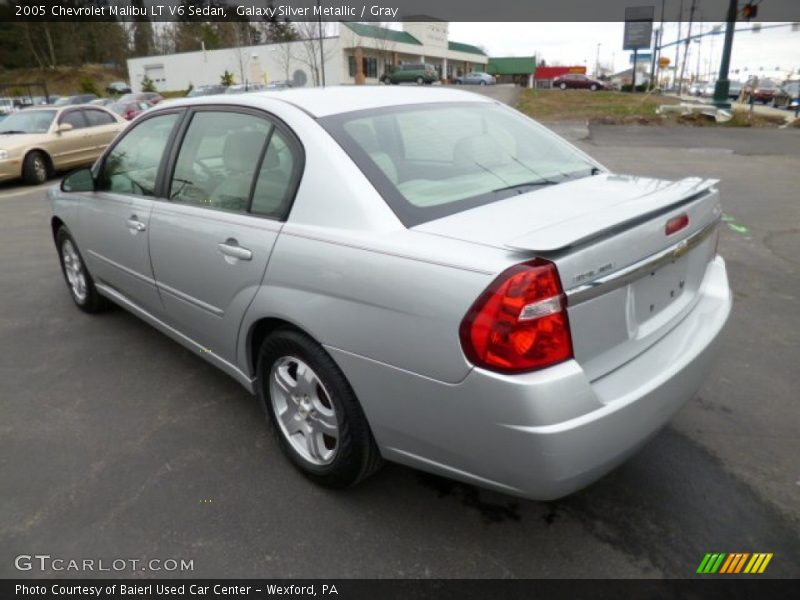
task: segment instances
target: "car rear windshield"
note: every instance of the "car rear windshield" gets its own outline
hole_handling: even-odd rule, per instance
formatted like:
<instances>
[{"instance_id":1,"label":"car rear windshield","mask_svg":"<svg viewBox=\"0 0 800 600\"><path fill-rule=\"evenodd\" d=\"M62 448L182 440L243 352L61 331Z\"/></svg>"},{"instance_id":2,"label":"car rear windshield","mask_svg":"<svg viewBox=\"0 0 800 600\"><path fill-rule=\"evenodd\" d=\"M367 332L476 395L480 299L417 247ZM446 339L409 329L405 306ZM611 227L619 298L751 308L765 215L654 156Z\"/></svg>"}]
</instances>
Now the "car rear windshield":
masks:
<instances>
[{"instance_id":1,"label":"car rear windshield","mask_svg":"<svg viewBox=\"0 0 800 600\"><path fill-rule=\"evenodd\" d=\"M538 124L507 107L485 102L461 102L398 106L339 114L319 119L322 125L346 151L384 198L401 221L409 227L569 179L591 175L597 167L585 155Z\"/></svg>"}]
</instances>

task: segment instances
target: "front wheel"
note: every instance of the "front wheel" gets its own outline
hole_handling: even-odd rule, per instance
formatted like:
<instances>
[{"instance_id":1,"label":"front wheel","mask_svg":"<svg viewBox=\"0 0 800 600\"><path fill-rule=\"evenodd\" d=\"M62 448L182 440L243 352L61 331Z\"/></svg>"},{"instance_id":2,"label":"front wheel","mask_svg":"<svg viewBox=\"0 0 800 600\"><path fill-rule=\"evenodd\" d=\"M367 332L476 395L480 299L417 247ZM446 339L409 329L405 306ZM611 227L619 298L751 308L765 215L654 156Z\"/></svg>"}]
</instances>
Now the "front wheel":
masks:
<instances>
[{"instance_id":1,"label":"front wheel","mask_svg":"<svg viewBox=\"0 0 800 600\"><path fill-rule=\"evenodd\" d=\"M33 151L28 154L23 162L22 177L25 183L31 185L37 185L45 183L48 177L48 166L44 155L38 151Z\"/></svg>"},{"instance_id":2,"label":"front wheel","mask_svg":"<svg viewBox=\"0 0 800 600\"><path fill-rule=\"evenodd\" d=\"M487 85L486 81L482 81L481 80L480 85L483 86Z\"/></svg>"},{"instance_id":3,"label":"front wheel","mask_svg":"<svg viewBox=\"0 0 800 600\"><path fill-rule=\"evenodd\" d=\"M257 365L257 393L268 415L282 452L304 475L319 484L335 488L349 487L369 476L381 466L382 461L365 416L354 393L342 372L323 348L308 336L292 329L281 329L268 336L260 349Z\"/></svg>"},{"instance_id":4,"label":"front wheel","mask_svg":"<svg viewBox=\"0 0 800 600\"><path fill-rule=\"evenodd\" d=\"M567 88L567 87L566 83L561 83L559 87L560 87L561 90L566 90Z\"/></svg>"},{"instance_id":5,"label":"front wheel","mask_svg":"<svg viewBox=\"0 0 800 600\"><path fill-rule=\"evenodd\" d=\"M592 84L590 87L591 92L592 91L596 91L598 88L596 84Z\"/></svg>"},{"instance_id":6,"label":"front wheel","mask_svg":"<svg viewBox=\"0 0 800 600\"><path fill-rule=\"evenodd\" d=\"M87 269L76 244L70 233L65 227L61 227L56 234L56 245L58 250L61 267L72 298L77 307L86 313L96 313L105 310L109 305L108 301L97 292L92 278Z\"/></svg>"},{"instance_id":7,"label":"front wheel","mask_svg":"<svg viewBox=\"0 0 800 600\"><path fill-rule=\"evenodd\" d=\"M423 78L424 77L417 77L416 82L417 85L423 85L425 82Z\"/></svg>"}]
</instances>

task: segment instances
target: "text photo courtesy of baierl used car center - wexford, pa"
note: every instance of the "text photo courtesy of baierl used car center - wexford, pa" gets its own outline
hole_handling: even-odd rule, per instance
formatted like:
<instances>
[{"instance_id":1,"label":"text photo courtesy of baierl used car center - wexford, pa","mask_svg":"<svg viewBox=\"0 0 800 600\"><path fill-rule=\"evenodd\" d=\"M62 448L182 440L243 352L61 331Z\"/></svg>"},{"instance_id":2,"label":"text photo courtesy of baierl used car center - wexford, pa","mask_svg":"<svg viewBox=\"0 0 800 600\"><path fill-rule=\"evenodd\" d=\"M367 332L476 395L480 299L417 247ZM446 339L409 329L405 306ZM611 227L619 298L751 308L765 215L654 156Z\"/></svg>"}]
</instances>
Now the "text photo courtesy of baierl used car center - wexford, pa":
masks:
<instances>
[{"instance_id":1,"label":"text photo courtesy of baierl used car center - wexford, pa","mask_svg":"<svg viewBox=\"0 0 800 600\"><path fill-rule=\"evenodd\" d=\"M800 411L796 381L800 342L800 5L792 0L564 0L560 2L241 0L0 0L0 216L5 250L0 261L0 598L315 598L788 598L800 592Z\"/></svg>"}]
</instances>

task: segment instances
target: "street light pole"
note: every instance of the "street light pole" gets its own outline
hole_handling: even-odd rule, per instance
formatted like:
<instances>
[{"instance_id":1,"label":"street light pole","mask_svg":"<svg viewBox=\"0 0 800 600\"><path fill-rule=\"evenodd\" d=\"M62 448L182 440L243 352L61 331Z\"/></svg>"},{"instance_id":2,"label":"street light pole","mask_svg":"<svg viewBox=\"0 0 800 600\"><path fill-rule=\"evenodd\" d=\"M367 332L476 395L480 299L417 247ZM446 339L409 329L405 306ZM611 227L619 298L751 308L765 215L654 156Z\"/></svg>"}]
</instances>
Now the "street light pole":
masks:
<instances>
[{"instance_id":1,"label":"street light pole","mask_svg":"<svg viewBox=\"0 0 800 600\"><path fill-rule=\"evenodd\" d=\"M720 67L719 76L715 86L715 90L713 102L716 108L729 109L731 105L728 98L730 86L729 75L730 61L737 14L737 0L730 0L726 20L726 26L724 42Z\"/></svg>"},{"instance_id":2,"label":"street light pole","mask_svg":"<svg viewBox=\"0 0 800 600\"><path fill-rule=\"evenodd\" d=\"M603 43L597 43L596 57L595 72L595 77L599 77L599 60L600 48L602 44Z\"/></svg>"}]
</instances>

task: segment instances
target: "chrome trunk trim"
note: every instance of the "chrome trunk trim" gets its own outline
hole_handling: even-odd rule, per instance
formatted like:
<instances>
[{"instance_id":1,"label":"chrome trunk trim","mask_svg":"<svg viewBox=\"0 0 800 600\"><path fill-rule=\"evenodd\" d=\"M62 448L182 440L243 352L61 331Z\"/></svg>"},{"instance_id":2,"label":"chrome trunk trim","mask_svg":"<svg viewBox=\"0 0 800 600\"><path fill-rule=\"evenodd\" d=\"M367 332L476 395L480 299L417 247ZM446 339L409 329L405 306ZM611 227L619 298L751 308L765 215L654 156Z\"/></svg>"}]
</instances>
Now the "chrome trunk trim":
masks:
<instances>
[{"instance_id":1,"label":"chrome trunk trim","mask_svg":"<svg viewBox=\"0 0 800 600\"><path fill-rule=\"evenodd\" d=\"M665 249L640 261L604 277L599 278L589 283L580 285L569 289L565 292L568 306L573 306L592 299L624 286L638 279L644 275L676 260L686 253L703 242L716 231L720 221L718 217L711 223L696 232Z\"/></svg>"}]
</instances>

